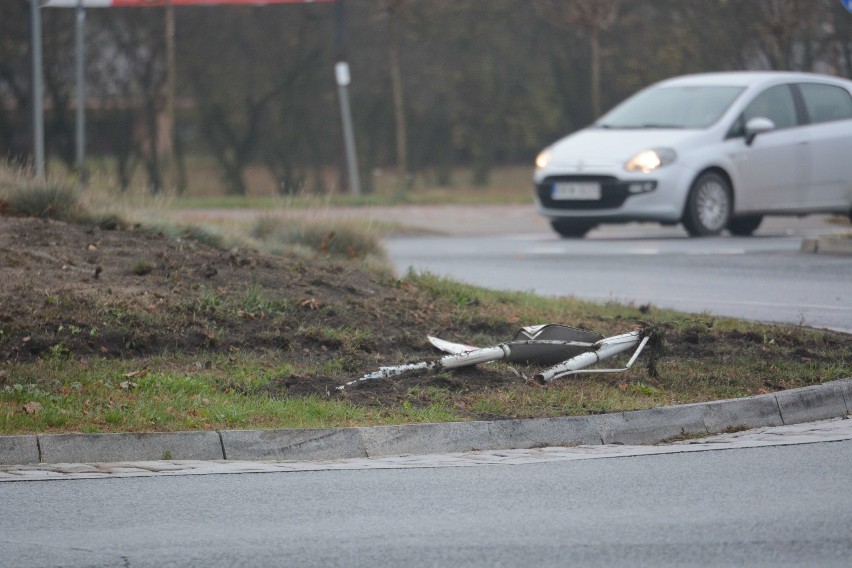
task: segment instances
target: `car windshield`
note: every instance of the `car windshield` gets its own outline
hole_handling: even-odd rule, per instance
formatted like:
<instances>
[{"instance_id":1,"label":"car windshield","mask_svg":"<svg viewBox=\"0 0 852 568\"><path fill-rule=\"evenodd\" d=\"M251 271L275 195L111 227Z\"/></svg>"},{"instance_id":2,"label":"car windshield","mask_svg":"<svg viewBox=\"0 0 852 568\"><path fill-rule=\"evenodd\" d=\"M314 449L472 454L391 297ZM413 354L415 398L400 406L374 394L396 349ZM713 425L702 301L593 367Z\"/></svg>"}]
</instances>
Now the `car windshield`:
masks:
<instances>
[{"instance_id":1,"label":"car windshield","mask_svg":"<svg viewBox=\"0 0 852 568\"><path fill-rule=\"evenodd\" d=\"M598 127L618 129L623 128L672 128L695 129L706 128L716 122L744 89L743 87L727 86L669 86L654 88L640 92L622 103L605 115L596 123Z\"/></svg>"}]
</instances>

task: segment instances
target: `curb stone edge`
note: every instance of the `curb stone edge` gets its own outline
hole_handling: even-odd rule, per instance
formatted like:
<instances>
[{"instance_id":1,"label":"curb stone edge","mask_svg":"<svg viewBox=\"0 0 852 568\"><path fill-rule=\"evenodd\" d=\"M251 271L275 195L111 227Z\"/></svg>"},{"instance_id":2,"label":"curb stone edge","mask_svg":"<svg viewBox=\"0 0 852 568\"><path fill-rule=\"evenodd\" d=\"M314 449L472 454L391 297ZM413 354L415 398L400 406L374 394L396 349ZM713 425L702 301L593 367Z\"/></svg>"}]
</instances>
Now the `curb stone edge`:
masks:
<instances>
[{"instance_id":1,"label":"curb stone edge","mask_svg":"<svg viewBox=\"0 0 852 568\"><path fill-rule=\"evenodd\" d=\"M41 434L0 436L0 465L19 465L88 462L118 462L160 460L319 460L491 450L527 449L539 447L610 444L654 444L682 436L705 435L759 427L787 425L846 416L852 414L852 377L818 385L741 398L597 415L491 421L480 421L317 429L244 430L132 433L78 434Z\"/></svg>"}]
</instances>

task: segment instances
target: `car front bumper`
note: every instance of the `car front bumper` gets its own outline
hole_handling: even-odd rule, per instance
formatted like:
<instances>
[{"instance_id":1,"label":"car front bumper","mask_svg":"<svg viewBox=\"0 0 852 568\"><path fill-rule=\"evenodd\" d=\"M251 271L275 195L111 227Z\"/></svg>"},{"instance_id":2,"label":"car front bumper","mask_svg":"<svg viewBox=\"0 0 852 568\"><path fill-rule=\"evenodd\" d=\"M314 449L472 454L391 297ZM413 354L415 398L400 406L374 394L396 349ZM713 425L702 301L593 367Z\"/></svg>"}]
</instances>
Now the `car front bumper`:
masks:
<instances>
[{"instance_id":1,"label":"car front bumper","mask_svg":"<svg viewBox=\"0 0 852 568\"><path fill-rule=\"evenodd\" d=\"M666 167L650 174L630 174L620 169L577 172L561 170L548 170L535 173L535 198L539 213L550 219L574 218L595 222L620 222L641 221L680 222L693 173L689 170L677 167ZM594 182L600 184L601 191L600 200L562 200L553 198L553 187L556 182Z\"/></svg>"}]
</instances>

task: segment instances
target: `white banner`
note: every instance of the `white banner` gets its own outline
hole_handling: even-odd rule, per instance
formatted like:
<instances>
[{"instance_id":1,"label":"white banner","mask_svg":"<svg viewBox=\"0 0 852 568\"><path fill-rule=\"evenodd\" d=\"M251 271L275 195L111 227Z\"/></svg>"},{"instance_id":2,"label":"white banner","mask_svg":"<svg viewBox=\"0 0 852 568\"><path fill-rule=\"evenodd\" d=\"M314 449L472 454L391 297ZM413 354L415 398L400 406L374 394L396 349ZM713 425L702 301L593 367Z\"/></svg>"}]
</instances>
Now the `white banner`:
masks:
<instances>
[{"instance_id":1,"label":"white banner","mask_svg":"<svg viewBox=\"0 0 852 568\"><path fill-rule=\"evenodd\" d=\"M330 3L336 0L82 0L82 5L87 8L132 7L162 7L170 4L174 6L234 5L254 5L312 3ZM43 0L40 6L48 8L72 8L79 6L80 0Z\"/></svg>"}]
</instances>

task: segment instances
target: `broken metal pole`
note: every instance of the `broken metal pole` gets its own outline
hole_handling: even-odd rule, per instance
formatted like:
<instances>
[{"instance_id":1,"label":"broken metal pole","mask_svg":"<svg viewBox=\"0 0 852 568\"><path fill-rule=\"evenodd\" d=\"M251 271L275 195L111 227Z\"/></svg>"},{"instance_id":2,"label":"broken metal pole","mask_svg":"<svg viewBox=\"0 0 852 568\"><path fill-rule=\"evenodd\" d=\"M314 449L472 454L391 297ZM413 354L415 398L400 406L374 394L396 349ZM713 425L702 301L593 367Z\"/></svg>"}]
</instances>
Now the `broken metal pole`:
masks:
<instances>
[{"instance_id":1,"label":"broken metal pole","mask_svg":"<svg viewBox=\"0 0 852 568\"><path fill-rule=\"evenodd\" d=\"M596 372L621 372L627 370L633 363L649 340L649 336L643 337L640 330L603 339L594 345L594 350L585 352L548 369L533 377L540 382L548 382L561 377L579 372L589 373ZM618 369L599 369L583 370L587 367L605 359L632 349L634 347L638 348L625 367Z\"/></svg>"},{"instance_id":2,"label":"broken metal pole","mask_svg":"<svg viewBox=\"0 0 852 568\"><path fill-rule=\"evenodd\" d=\"M347 386L351 386L360 382L377 379L388 378L401 375L409 371L418 370L427 370L433 368L437 362L423 362L386 367L382 367L377 371L372 372L353 380L347 382L335 388L338 390L344 390Z\"/></svg>"},{"instance_id":3,"label":"broken metal pole","mask_svg":"<svg viewBox=\"0 0 852 568\"><path fill-rule=\"evenodd\" d=\"M492 347L478 348L468 345L449 342L430 336L429 341L436 347L450 354L435 360L384 367L339 386L336 390L343 390L348 386L367 380L395 377L414 370L450 369L503 360L511 362L531 362L541 364L559 363L534 376L537 381L545 383L557 378L576 373L609 373L626 371L635 361L651 337L646 329L606 338L591 342L551 339L533 339L505 342ZM554 325L523 329L535 331L532 335L525 333L523 337L540 337L546 328L550 328L558 336L577 338L588 338L597 335L583 330ZM625 367L618 369L583 369L605 359L635 348L636 350Z\"/></svg>"},{"instance_id":4,"label":"broken metal pole","mask_svg":"<svg viewBox=\"0 0 852 568\"><path fill-rule=\"evenodd\" d=\"M348 386L364 381L398 376L410 371L421 370L429 370L436 367L445 368L455 368L475 365L481 363L500 360L506 357L510 351L504 345L457 354L447 355L435 361L412 363L386 367L382 367L377 371L372 372L337 387L337 390L343 390Z\"/></svg>"},{"instance_id":5,"label":"broken metal pole","mask_svg":"<svg viewBox=\"0 0 852 568\"><path fill-rule=\"evenodd\" d=\"M507 358L511 352L508 346L503 344L492 347L484 348L459 354L453 354L442 357L439 362L442 368L455 368L474 365L489 362L501 360Z\"/></svg>"}]
</instances>

